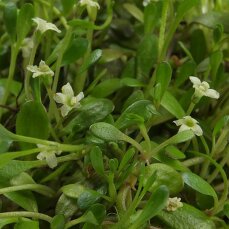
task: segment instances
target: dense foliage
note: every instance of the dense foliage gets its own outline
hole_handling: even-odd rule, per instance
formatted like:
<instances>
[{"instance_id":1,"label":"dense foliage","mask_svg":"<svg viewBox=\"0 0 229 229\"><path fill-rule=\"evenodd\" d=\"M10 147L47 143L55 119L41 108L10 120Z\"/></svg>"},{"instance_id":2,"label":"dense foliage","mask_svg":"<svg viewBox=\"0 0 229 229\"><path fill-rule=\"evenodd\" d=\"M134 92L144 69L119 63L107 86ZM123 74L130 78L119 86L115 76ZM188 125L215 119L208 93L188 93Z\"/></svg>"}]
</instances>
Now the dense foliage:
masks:
<instances>
[{"instance_id":1,"label":"dense foliage","mask_svg":"<svg viewBox=\"0 0 229 229\"><path fill-rule=\"evenodd\" d=\"M197 0L131 0L127 1L117 0L33 0L0 0L0 63L0 228L30 229L103 228L126 229L152 228L193 229L228 228L229 216L228 184L229 160L229 104L228 63L229 1Z\"/></svg>"}]
</instances>

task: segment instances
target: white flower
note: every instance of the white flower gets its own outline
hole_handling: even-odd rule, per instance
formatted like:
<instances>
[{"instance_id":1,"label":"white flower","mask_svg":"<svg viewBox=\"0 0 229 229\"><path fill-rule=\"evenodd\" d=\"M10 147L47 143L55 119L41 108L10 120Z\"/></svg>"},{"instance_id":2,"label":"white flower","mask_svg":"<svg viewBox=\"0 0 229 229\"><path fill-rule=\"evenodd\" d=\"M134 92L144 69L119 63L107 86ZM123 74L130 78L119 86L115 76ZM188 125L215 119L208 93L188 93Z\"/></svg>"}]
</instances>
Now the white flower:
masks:
<instances>
[{"instance_id":1,"label":"white flower","mask_svg":"<svg viewBox=\"0 0 229 229\"><path fill-rule=\"evenodd\" d=\"M74 96L74 93L72 88L70 84L68 83L62 87L62 93L56 93L54 96L54 100L58 103L60 103L64 105L59 109L61 109L61 113L64 118L73 108L81 107L79 101L83 99L84 97L84 96L83 92L81 92L76 96Z\"/></svg>"},{"instance_id":2,"label":"white flower","mask_svg":"<svg viewBox=\"0 0 229 229\"><path fill-rule=\"evenodd\" d=\"M173 197L175 198L168 198L166 209L168 211L176 211L178 208L183 207L183 203L181 202L181 198Z\"/></svg>"},{"instance_id":3,"label":"white flower","mask_svg":"<svg viewBox=\"0 0 229 229\"><path fill-rule=\"evenodd\" d=\"M80 0L80 5L82 6L93 7L97 7L95 8L100 9L100 5L96 2L92 0Z\"/></svg>"},{"instance_id":4,"label":"white flower","mask_svg":"<svg viewBox=\"0 0 229 229\"><path fill-rule=\"evenodd\" d=\"M198 121L194 119L190 116L186 116L181 119L174 121L173 122L178 126L182 126L180 127L178 132L181 132L187 130L192 130L195 135L200 136L204 133L203 132L201 128L198 124Z\"/></svg>"},{"instance_id":5,"label":"white flower","mask_svg":"<svg viewBox=\"0 0 229 229\"><path fill-rule=\"evenodd\" d=\"M50 168L53 168L57 166L57 160L56 155L59 155L63 152L59 150L47 150L47 146L41 144L37 144L37 147L45 151L43 151L38 154L37 157L38 160L46 160L47 163Z\"/></svg>"},{"instance_id":6,"label":"white flower","mask_svg":"<svg viewBox=\"0 0 229 229\"><path fill-rule=\"evenodd\" d=\"M22 48L22 55L24 58L28 58L30 55L32 48L33 50L34 44L33 39L31 38L25 38L22 43L21 50Z\"/></svg>"},{"instance_id":7,"label":"white flower","mask_svg":"<svg viewBox=\"0 0 229 229\"><path fill-rule=\"evenodd\" d=\"M54 74L54 72L50 69L48 65L46 65L44 61L41 60L39 64L39 66L35 65L34 66L30 65L27 66L27 70L33 73L32 77L35 78L41 76L53 76Z\"/></svg>"},{"instance_id":8,"label":"white flower","mask_svg":"<svg viewBox=\"0 0 229 229\"><path fill-rule=\"evenodd\" d=\"M209 84L205 81L201 82L199 78L192 76L189 77L189 78L193 84L193 88L195 88L195 94L196 96L201 98L202 96L206 96L211 98L218 99L220 95L219 94L216 90L212 89L211 90Z\"/></svg>"},{"instance_id":9,"label":"white flower","mask_svg":"<svg viewBox=\"0 0 229 229\"><path fill-rule=\"evenodd\" d=\"M48 30L52 30L58 32L56 33L61 33L61 31L52 23L47 22L47 21L37 17L32 19L37 25L37 30L39 30L42 34Z\"/></svg>"}]
</instances>

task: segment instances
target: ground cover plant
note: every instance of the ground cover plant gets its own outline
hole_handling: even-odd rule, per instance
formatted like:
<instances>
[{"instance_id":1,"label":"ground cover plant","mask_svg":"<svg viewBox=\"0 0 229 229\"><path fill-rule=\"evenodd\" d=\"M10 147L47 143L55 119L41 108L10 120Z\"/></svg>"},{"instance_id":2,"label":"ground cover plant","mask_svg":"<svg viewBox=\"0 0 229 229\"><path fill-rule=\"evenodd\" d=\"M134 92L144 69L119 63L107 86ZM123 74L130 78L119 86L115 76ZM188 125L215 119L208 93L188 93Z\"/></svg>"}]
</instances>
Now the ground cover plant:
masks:
<instances>
[{"instance_id":1,"label":"ground cover plant","mask_svg":"<svg viewBox=\"0 0 229 229\"><path fill-rule=\"evenodd\" d=\"M201 229L228 228L229 210L228 189L229 153L228 139L229 103L228 64L229 3L225 1L201 0L131 0L127 1L97 0L33 0L0 0L0 7L0 161L0 228L31 229L103 228L126 229L151 228L192 229Z\"/></svg>"}]
</instances>

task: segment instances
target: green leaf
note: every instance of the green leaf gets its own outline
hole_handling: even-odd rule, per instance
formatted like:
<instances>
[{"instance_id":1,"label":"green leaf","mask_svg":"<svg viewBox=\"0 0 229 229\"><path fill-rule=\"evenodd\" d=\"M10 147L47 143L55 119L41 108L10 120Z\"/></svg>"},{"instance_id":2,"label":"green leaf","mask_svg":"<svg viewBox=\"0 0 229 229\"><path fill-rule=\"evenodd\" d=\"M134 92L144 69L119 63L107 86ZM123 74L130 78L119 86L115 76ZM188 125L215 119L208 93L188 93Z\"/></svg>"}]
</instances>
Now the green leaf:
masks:
<instances>
[{"instance_id":1,"label":"green leaf","mask_svg":"<svg viewBox=\"0 0 229 229\"><path fill-rule=\"evenodd\" d=\"M143 118L144 121L150 120L148 119L151 118L153 114L158 114L158 113L155 108L152 104L152 102L148 100L140 100L135 102L125 109L115 123L116 128L121 129L127 128L128 127L134 124L136 124L134 120L129 118L130 113L131 114L134 114L139 116Z\"/></svg>"},{"instance_id":2,"label":"green leaf","mask_svg":"<svg viewBox=\"0 0 229 229\"><path fill-rule=\"evenodd\" d=\"M80 195L77 200L77 205L80 209L85 210L83 209L88 209L91 205L95 203L101 198L101 194L96 191L92 190L87 190L80 194Z\"/></svg>"},{"instance_id":3,"label":"green leaf","mask_svg":"<svg viewBox=\"0 0 229 229\"><path fill-rule=\"evenodd\" d=\"M4 141L10 141L14 140L14 134L9 131L1 124L0 125L0 139Z\"/></svg>"},{"instance_id":4,"label":"green leaf","mask_svg":"<svg viewBox=\"0 0 229 229\"><path fill-rule=\"evenodd\" d=\"M166 110L177 118L181 118L185 116L185 113L179 102L177 100L171 93L167 91L166 93L165 91L163 98L162 96L161 104Z\"/></svg>"},{"instance_id":5,"label":"green leaf","mask_svg":"<svg viewBox=\"0 0 229 229\"><path fill-rule=\"evenodd\" d=\"M121 82L124 86L133 87L143 87L146 85L144 84L140 81L136 79L132 78L125 77L120 80Z\"/></svg>"},{"instance_id":6,"label":"green leaf","mask_svg":"<svg viewBox=\"0 0 229 229\"><path fill-rule=\"evenodd\" d=\"M17 20L17 29L16 27L17 33L17 39L19 43L20 44L21 44L23 40L27 35L30 30L32 23L32 19L34 16L34 10L33 5L29 3L24 3L26 4L23 4L19 12Z\"/></svg>"},{"instance_id":7,"label":"green leaf","mask_svg":"<svg viewBox=\"0 0 229 229\"><path fill-rule=\"evenodd\" d=\"M157 176L155 181L150 188L149 191L152 192L157 189L160 185L166 185L168 188L171 194L173 195L180 192L183 188L183 180L181 175L175 170L171 167L165 164L159 163L155 163L146 167L146 171L145 175L143 179L145 180L143 181L144 187L147 183L148 178L151 177L156 171Z\"/></svg>"},{"instance_id":8,"label":"green leaf","mask_svg":"<svg viewBox=\"0 0 229 229\"><path fill-rule=\"evenodd\" d=\"M197 29L193 31L191 35L190 46L190 51L192 55L192 56L197 64L199 63L206 57L207 51L206 41L205 36L202 29Z\"/></svg>"},{"instance_id":9,"label":"green leaf","mask_svg":"<svg viewBox=\"0 0 229 229\"><path fill-rule=\"evenodd\" d=\"M158 41L156 36L152 36L151 34L144 36L141 42L138 46L137 53L136 52L137 70L137 79L141 80L145 80L149 78L150 71L153 66L156 62L157 61L158 45Z\"/></svg>"},{"instance_id":10,"label":"green leaf","mask_svg":"<svg viewBox=\"0 0 229 229\"><path fill-rule=\"evenodd\" d=\"M123 168L124 170L124 168L127 164L133 157L135 154L135 149L133 148L131 148L128 150L127 151L122 158L122 159L119 166L118 171L120 172Z\"/></svg>"},{"instance_id":11,"label":"green leaf","mask_svg":"<svg viewBox=\"0 0 229 229\"><path fill-rule=\"evenodd\" d=\"M215 191L210 184L205 181L204 179L197 175L191 172L184 172L182 175L184 181L186 185L190 186L193 189L203 194L211 196L215 199L217 200L217 195Z\"/></svg>"},{"instance_id":12,"label":"green leaf","mask_svg":"<svg viewBox=\"0 0 229 229\"><path fill-rule=\"evenodd\" d=\"M55 211L56 215L63 215L66 217L64 218L69 218L76 212L78 208L76 202L76 200L68 197L63 194L62 194L58 200L57 202Z\"/></svg>"},{"instance_id":13,"label":"green leaf","mask_svg":"<svg viewBox=\"0 0 229 229\"><path fill-rule=\"evenodd\" d=\"M126 107L130 107L129 106L137 101L142 100L144 100L144 95L142 91L141 90L137 90L133 92L128 98L123 105L122 110L122 112L128 108Z\"/></svg>"},{"instance_id":14,"label":"green leaf","mask_svg":"<svg viewBox=\"0 0 229 229\"><path fill-rule=\"evenodd\" d=\"M17 9L16 5L12 2L8 2L5 6L4 9L4 13L3 18L4 16L4 21L7 33L9 34L11 41L13 44L16 40L16 31L17 17Z\"/></svg>"},{"instance_id":15,"label":"green leaf","mask_svg":"<svg viewBox=\"0 0 229 229\"><path fill-rule=\"evenodd\" d=\"M143 14L141 10L134 4L129 3L125 3L124 5L123 3L123 7L134 17L138 20L143 23Z\"/></svg>"},{"instance_id":16,"label":"green leaf","mask_svg":"<svg viewBox=\"0 0 229 229\"><path fill-rule=\"evenodd\" d=\"M120 79L116 78L112 78L114 79L108 79L101 82L101 83L94 87L94 88L91 93L94 96L98 98L102 98L106 97L110 95L119 89L124 86Z\"/></svg>"},{"instance_id":17,"label":"green leaf","mask_svg":"<svg viewBox=\"0 0 229 229\"><path fill-rule=\"evenodd\" d=\"M90 152L90 158L92 165L95 170L99 175L104 176L104 171L103 156L102 152L98 146L94 147L93 147Z\"/></svg>"},{"instance_id":18,"label":"green leaf","mask_svg":"<svg viewBox=\"0 0 229 229\"><path fill-rule=\"evenodd\" d=\"M165 148L165 150L168 156L174 159L184 159L186 157L185 154L176 147L172 145L168 146Z\"/></svg>"},{"instance_id":19,"label":"green leaf","mask_svg":"<svg viewBox=\"0 0 229 229\"><path fill-rule=\"evenodd\" d=\"M111 141L117 141L122 140L120 141L125 141L125 135L115 127L113 125L103 122L99 122L92 125L91 124L90 130L95 136L104 139L102 140Z\"/></svg>"},{"instance_id":20,"label":"green leaf","mask_svg":"<svg viewBox=\"0 0 229 229\"><path fill-rule=\"evenodd\" d=\"M17 223L14 227L14 229L39 229L39 222L37 221L32 221L30 220L26 221L28 220L24 221L26 220L21 220L21 221Z\"/></svg>"},{"instance_id":21,"label":"green leaf","mask_svg":"<svg viewBox=\"0 0 229 229\"><path fill-rule=\"evenodd\" d=\"M3 153L7 152L9 148L12 143L12 140L6 140L0 139L0 154ZM0 165L1 163L3 161L0 161ZM2 156L1 154L0 157Z\"/></svg>"},{"instance_id":22,"label":"green leaf","mask_svg":"<svg viewBox=\"0 0 229 229\"><path fill-rule=\"evenodd\" d=\"M64 128L64 132L69 133L79 133L86 129L91 125L94 123L101 121L108 115L113 111L114 107L113 103L109 100L107 99L85 98L82 103L82 105L78 110L78 111L74 116L74 117Z\"/></svg>"},{"instance_id":23,"label":"green leaf","mask_svg":"<svg viewBox=\"0 0 229 229\"><path fill-rule=\"evenodd\" d=\"M160 17L160 11L157 4L154 2L150 2L144 9L144 30L145 34L151 34L153 30L158 22L158 18Z\"/></svg>"},{"instance_id":24,"label":"green leaf","mask_svg":"<svg viewBox=\"0 0 229 229\"><path fill-rule=\"evenodd\" d=\"M20 191L22 192L17 192L5 193L4 196L11 200L11 201L15 203L24 209L28 211L34 212L38 212L38 208L36 200L32 192L30 191Z\"/></svg>"},{"instance_id":25,"label":"green leaf","mask_svg":"<svg viewBox=\"0 0 229 229\"><path fill-rule=\"evenodd\" d=\"M208 12L205 14L201 15L201 16L194 19L194 22L200 23L201 24L212 29L215 29L217 25L221 24L225 33L229 33L229 21L228 23L229 13L227 12L217 12L211 11L213 12Z\"/></svg>"},{"instance_id":26,"label":"green leaf","mask_svg":"<svg viewBox=\"0 0 229 229\"><path fill-rule=\"evenodd\" d=\"M62 187L61 190L67 197L75 198L75 199L79 197L85 190L86 188L82 185L77 183L75 184L69 184Z\"/></svg>"},{"instance_id":27,"label":"green leaf","mask_svg":"<svg viewBox=\"0 0 229 229\"><path fill-rule=\"evenodd\" d=\"M167 187L163 185L161 186L160 186L154 191L149 199L146 204L141 213L135 222L130 227L130 229L136 229L141 228L142 225L153 217L155 216L166 206L169 195L169 191Z\"/></svg>"},{"instance_id":28,"label":"green leaf","mask_svg":"<svg viewBox=\"0 0 229 229\"><path fill-rule=\"evenodd\" d=\"M98 223L101 224L105 218L106 216L106 209L104 205L98 203L96 204L95 204L90 207L89 207L88 211L91 211L95 217Z\"/></svg>"},{"instance_id":29,"label":"green leaf","mask_svg":"<svg viewBox=\"0 0 229 229\"><path fill-rule=\"evenodd\" d=\"M180 143L185 142L193 138L194 136L194 134L192 130L184 130L186 131L178 132L177 134L170 138L169 143L170 144L176 144Z\"/></svg>"},{"instance_id":30,"label":"green leaf","mask_svg":"<svg viewBox=\"0 0 229 229\"><path fill-rule=\"evenodd\" d=\"M9 89L10 93L11 93L15 96L19 96L17 95L19 94L22 87L22 83L17 81L13 80L10 85ZM0 79L0 87L4 89L3 90L5 89L7 83L7 79L5 77L4 79Z\"/></svg>"},{"instance_id":31,"label":"green leaf","mask_svg":"<svg viewBox=\"0 0 229 229\"><path fill-rule=\"evenodd\" d=\"M160 86L160 90L155 94L158 95L154 98L159 102L160 102L169 85L170 81L171 81L172 71L170 64L167 62L161 62L156 69L155 78L156 76L156 84L159 84Z\"/></svg>"},{"instance_id":32,"label":"green leaf","mask_svg":"<svg viewBox=\"0 0 229 229\"><path fill-rule=\"evenodd\" d=\"M83 57L87 50L88 46L88 40L84 38L74 38L76 39L72 39L69 45L69 46L65 52L63 56L62 62L62 66L67 65L73 63L82 57Z\"/></svg>"},{"instance_id":33,"label":"green leaf","mask_svg":"<svg viewBox=\"0 0 229 229\"><path fill-rule=\"evenodd\" d=\"M1 218L0 221L0 229L5 228L4 226L10 224L18 222L18 217L11 217L9 218Z\"/></svg>"},{"instance_id":34,"label":"green leaf","mask_svg":"<svg viewBox=\"0 0 229 229\"><path fill-rule=\"evenodd\" d=\"M49 121L47 113L44 107L40 102L36 101L28 101L21 107L20 111L17 115L16 124L16 134L32 137L43 139L47 139L49 136ZM31 145L27 143L23 143L20 145L24 148L32 147L31 146Z\"/></svg>"},{"instance_id":35,"label":"green leaf","mask_svg":"<svg viewBox=\"0 0 229 229\"><path fill-rule=\"evenodd\" d=\"M90 55L84 62L81 66L79 70L80 75L81 74L85 71L91 66L94 64L101 58L102 54L102 50L101 49L97 49L93 51L92 51Z\"/></svg>"},{"instance_id":36,"label":"green leaf","mask_svg":"<svg viewBox=\"0 0 229 229\"><path fill-rule=\"evenodd\" d=\"M158 217L169 227L167 228L180 229L216 229L215 225L208 216L194 207L191 206L187 204L183 203L183 207L179 208L175 211L174 212L162 211L158 214Z\"/></svg>"},{"instance_id":37,"label":"green leaf","mask_svg":"<svg viewBox=\"0 0 229 229\"><path fill-rule=\"evenodd\" d=\"M50 227L51 225L51 229L64 229L65 227L65 222L66 220L64 215L56 215L53 217Z\"/></svg>"},{"instance_id":38,"label":"green leaf","mask_svg":"<svg viewBox=\"0 0 229 229\"><path fill-rule=\"evenodd\" d=\"M118 159L114 158L115 159L110 159L109 162L109 167L111 172L114 173L116 172L119 164L118 161Z\"/></svg>"}]
</instances>

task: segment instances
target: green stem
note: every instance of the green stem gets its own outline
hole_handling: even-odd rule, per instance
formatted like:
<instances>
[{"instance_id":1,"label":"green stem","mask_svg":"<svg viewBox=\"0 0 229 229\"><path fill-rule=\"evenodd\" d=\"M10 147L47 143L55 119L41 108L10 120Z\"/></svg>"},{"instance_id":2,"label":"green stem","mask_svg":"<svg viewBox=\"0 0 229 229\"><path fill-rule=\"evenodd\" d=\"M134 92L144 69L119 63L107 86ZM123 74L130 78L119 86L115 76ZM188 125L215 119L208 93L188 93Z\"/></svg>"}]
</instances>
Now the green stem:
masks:
<instances>
[{"instance_id":1,"label":"green stem","mask_svg":"<svg viewBox=\"0 0 229 229\"><path fill-rule=\"evenodd\" d=\"M0 155L0 165L7 163L7 162L16 158L29 155L40 152L41 150L40 148L36 148L34 149L26 150L22 151L10 152L5 153Z\"/></svg>"},{"instance_id":2,"label":"green stem","mask_svg":"<svg viewBox=\"0 0 229 229\"><path fill-rule=\"evenodd\" d=\"M6 218L19 217L23 217L39 219L46 221L50 223L52 222L52 217L49 216L41 213L32 212L22 211L18 211L14 212L8 212L0 213L0 218Z\"/></svg>"},{"instance_id":3,"label":"green stem","mask_svg":"<svg viewBox=\"0 0 229 229\"><path fill-rule=\"evenodd\" d=\"M54 79L52 89L53 93L55 93L57 88L57 86L59 79L60 70L63 57L64 53L66 50L69 44L72 34L72 28L70 27L68 27L67 31L64 38L63 39L63 44L64 44L59 51L58 56L58 58L56 62L56 66Z\"/></svg>"},{"instance_id":4,"label":"green stem","mask_svg":"<svg viewBox=\"0 0 229 229\"><path fill-rule=\"evenodd\" d=\"M37 49L39 45L41 36L40 35L36 30L33 36L34 47L33 48L31 51L29 62L29 65L33 65ZM30 82L31 72L27 70L26 71L24 83L26 98L28 99L32 99L32 97L30 93Z\"/></svg>"},{"instance_id":5,"label":"green stem","mask_svg":"<svg viewBox=\"0 0 229 229\"><path fill-rule=\"evenodd\" d=\"M51 141L35 138L19 135L13 134L12 138L16 141L20 141L29 143L38 144L46 145L51 147L55 147L59 150L64 151L79 151L84 149L85 147L85 145L75 145L63 144Z\"/></svg>"},{"instance_id":6,"label":"green stem","mask_svg":"<svg viewBox=\"0 0 229 229\"><path fill-rule=\"evenodd\" d=\"M220 199L215 204L212 210L212 213L213 215L216 214L221 211L223 207L226 200L227 200L228 192L229 187L228 184L227 176L221 165L220 165L213 159L209 156L198 152L191 151L191 153L195 154L195 155L203 157L209 160L218 170L221 174L223 181L224 185L224 189Z\"/></svg>"},{"instance_id":7,"label":"green stem","mask_svg":"<svg viewBox=\"0 0 229 229\"><path fill-rule=\"evenodd\" d=\"M190 115L192 112L196 104L192 102L190 103L192 104L190 104L186 113L188 115Z\"/></svg>"},{"instance_id":8,"label":"green stem","mask_svg":"<svg viewBox=\"0 0 229 229\"><path fill-rule=\"evenodd\" d=\"M165 34L166 24L167 17L169 6L169 2L168 0L164 0L163 3L161 19L160 31L159 35L158 50L159 55L158 56L158 60L160 63L163 59L161 58L163 57L162 54L163 47L165 38Z\"/></svg>"},{"instance_id":9,"label":"green stem","mask_svg":"<svg viewBox=\"0 0 229 229\"><path fill-rule=\"evenodd\" d=\"M190 167L194 165L201 164L203 162L204 162L205 159L201 157L197 157L189 159L188 159L182 162L182 164L186 167Z\"/></svg>"},{"instance_id":10,"label":"green stem","mask_svg":"<svg viewBox=\"0 0 229 229\"><path fill-rule=\"evenodd\" d=\"M84 216L82 216L74 220L72 220L67 223L66 224L64 229L66 229L74 226L75 225L76 225L85 221L85 220Z\"/></svg>"},{"instance_id":11,"label":"green stem","mask_svg":"<svg viewBox=\"0 0 229 229\"><path fill-rule=\"evenodd\" d=\"M4 194L6 193L18 191L25 190L33 190L38 192L39 194L39 190L40 191L47 196L52 197L55 195L55 192L50 188L46 186L38 184L25 184L23 185L12 186L10 187L0 188L0 194Z\"/></svg>"},{"instance_id":12,"label":"green stem","mask_svg":"<svg viewBox=\"0 0 229 229\"><path fill-rule=\"evenodd\" d=\"M4 93L3 100L2 98L1 105L5 105L7 101L8 97L10 93L10 87L12 83L15 70L16 63L18 52L18 48L16 44L12 44L11 49L11 56L10 63L9 72L5 88ZM0 111L0 119L2 115L2 108Z\"/></svg>"},{"instance_id":13,"label":"green stem","mask_svg":"<svg viewBox=\"0 0 229 229\"><path fill-rule=\"evenodd\" d=\"M226 156L221 160L220 164L223 168L224 166L229 160L229 149L228 147L225 153ZM210 184L217 176L219 171L217 170L219 169L215 169L212 173L208 178L207 180Z\"/></svg>"}]
</instances>

